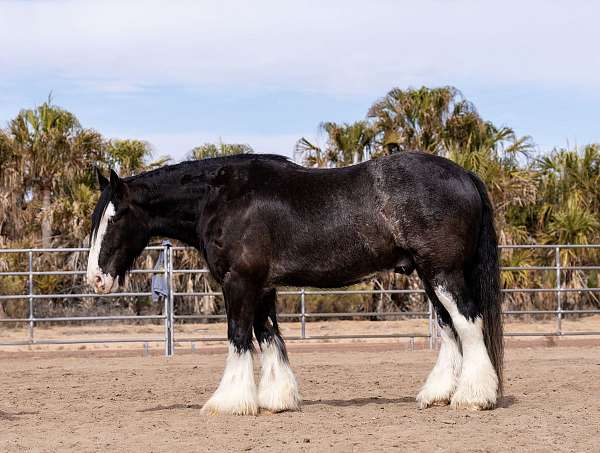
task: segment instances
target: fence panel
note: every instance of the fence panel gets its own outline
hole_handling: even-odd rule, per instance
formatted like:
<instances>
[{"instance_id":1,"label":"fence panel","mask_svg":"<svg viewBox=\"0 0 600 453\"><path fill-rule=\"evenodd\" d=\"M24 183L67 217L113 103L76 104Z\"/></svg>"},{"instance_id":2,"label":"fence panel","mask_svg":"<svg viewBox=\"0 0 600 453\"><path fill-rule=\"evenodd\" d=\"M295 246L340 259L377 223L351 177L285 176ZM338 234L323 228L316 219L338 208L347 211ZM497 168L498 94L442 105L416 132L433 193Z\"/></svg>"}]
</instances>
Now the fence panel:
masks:
<instances>
[{"instance_id":1,"label":"fence panel","mask_svg":"<svg viewBox=\"0 0 600 453\"><path fill-rule=\"evenodd\" d=\"M154 293L145 291L135 291L106 294L96 294L88 292L37 294L34 276L63 276L84 277L85 270L33 270L34 254L88 252L88 248L20 249L0 249L0 258L5 254L21 254L27 256L27 271L1 271L0 277L27 277L27 294L0 294L0 301L27 300L28 314L27 318L0 318L0 323L23 323L27 325L27 339L15 341L4 340L0 334L0 345L119 343L142 343L163 342L166 356L174 355L176 342L225 341L225 337L212 338L194 337L176 337L176 321L199 319L206 320L225 319L225 315L176 315L174 297L210 297L223 296L219 291L193 291L177 292L174 283L174 275L179 274L208 274L208 269L180 269L174 267L173 252L187 249L183 247L174 247L167 241L160 246L147 247L147 251L161 252L164 264L161 270L133 269L132 274L163 274L167 292L162 299L163 309L160 315L130 315L37 317L35 313L35 301L42 299L63 299L141 297L150 297ZM432 349L437 332L435 318L431 302L427 303L427 311L397 312L352 312L330 313L308 312L306 302L307 296L324 295L361 295L424 294L423 289L372 289L368 290L342 289L330 291L301 288L295 290L279 290L280 295L299 297L299 312L279 315L283 320L296 319L300 320L300 335L288 339L309 340L355 338L409 338L414 345L414 338L427 338ZM555 315L556 327L555 332L509 332L505 336L545 336L600 335L600 329L568 332L563 330L563 315L600 314L598 309L579 309L565 310L563 306L563 295L567 293L600 293L600 287L567 288L562 285L564 273L571 271L600 271L600 265L574 266L562 266L561 261L561 251L572 249L600 249L600 244L592 245L519 245L501 246L500 250L546 250L554 254L553 266L505 266L500 270L510 272L529 272L538 271L555 273L555 285L551 288L504 288L503 294L529 293L555 293L557 307L553 310L506 310L502 313L506 316L535 315ZM58 323L100 321L130 321L155 320L164 323L164 337L83 339L79 340L52 340L38 339L35 334L36 323ZM427 319L428 333L405 333L362 335L310 335L307 329L308 320L318 318L368 318L375 316L380 318L395 317L413 317Z\"/></svg>"}]
</instances>

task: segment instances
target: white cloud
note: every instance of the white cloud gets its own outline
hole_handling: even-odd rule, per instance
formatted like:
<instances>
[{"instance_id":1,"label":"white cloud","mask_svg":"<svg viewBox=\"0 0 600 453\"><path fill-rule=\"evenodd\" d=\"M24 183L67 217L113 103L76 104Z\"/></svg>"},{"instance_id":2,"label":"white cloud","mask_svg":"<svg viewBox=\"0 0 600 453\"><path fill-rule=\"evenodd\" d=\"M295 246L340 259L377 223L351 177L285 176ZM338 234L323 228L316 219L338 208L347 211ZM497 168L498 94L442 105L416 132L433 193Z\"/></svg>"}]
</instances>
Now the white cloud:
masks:
<instances>
[{"instance_id":1,"label":"white cloud","mask_svg":"<svg viewBox=\"0 0 600 453\"><path fill-rule=\"evenodd\" d=\"M541 85L588 89L600 89L600 55L597 51L600 34L597 24L600 8L597 2L529 1L480 2L473 0L439 1L364 1L354 0L281 2L277 1L113 1L100 1L0 2L0 42L5 43L0 54L0 79L49 74L76 80L101 91L130 91L157 84L184 84L211 91L235 89L239 91L291 90L350 95L385 91L391 86L456 83L461 80L472 80L491 85L529 82Z\"/></svg>"}]
</instances>

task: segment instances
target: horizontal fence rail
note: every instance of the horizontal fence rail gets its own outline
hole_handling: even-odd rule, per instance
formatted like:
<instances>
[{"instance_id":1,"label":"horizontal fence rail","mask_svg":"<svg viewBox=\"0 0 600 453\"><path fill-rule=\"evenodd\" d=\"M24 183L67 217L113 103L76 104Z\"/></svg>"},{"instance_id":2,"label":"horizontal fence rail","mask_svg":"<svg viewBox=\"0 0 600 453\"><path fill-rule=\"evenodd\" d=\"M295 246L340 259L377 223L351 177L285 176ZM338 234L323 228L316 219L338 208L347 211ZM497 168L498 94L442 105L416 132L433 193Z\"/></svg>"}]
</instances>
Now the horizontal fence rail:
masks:
<instances>
[{"instance_id":1,"label":"horizontal fence rail","mask_svg":"<svg viewBox=\"0 0 600 453\"><path fill-rule=\"evenodd\" d=\"M0 277L27 278L27 294L0 294L0 301L28 300L28 318L0 318L0 323L27 323L28 335L25 340L5 341L0 334L0 345L70 344L119 343L151 343L164 343L166 356L174 355L175 342L188 342L225 341L224 337L175 337L176 320L225 320L227 316L218 314L176 315L174 305L175 297L208 297L223 296L220 291L176 291L173 284L173 276L180 274L205 274L210 272L206 269L174 269L173 252L189 249L185 247L173 247L168 241L161 246L146 247L146 251L159 251L164 265L159 269L133 269L132 274L163 275L167 293L161 296L163 308L161 315L128 315L39 317L35 315L34 300L63 299L139 297L149 297L153 295L152 291L99 294L84 292L43 294L35 292L34 276L85 276L85 270L33 270L33 256L39 254L89 252L89 248L40 248L0 249L0 260L4 254L21 254L27 256L27 271L2 270ZM424 294L424 289L383 289L361 290L352 289L322 290L301 288L297 290L281 290L278 295L298 296L300 309L299 313L284 313L277 316L282 319L300 321L300 335L287 338L293 340L305 340L375 338L409 338L413 344L415 338L427 338L432 349L437 334L434 311L429 301L427 311L397 312L352 312L330 313L308 312L306 306L306 297L318 295L359 295ZM506 336L545 336L600 335L600 329L587 331L564 331L561 324L565 314L599 314L600 310L593 309L575 310L563 310L563 293L600 293L599 287L564 288L561 283L565 271L600 271L600 265L572 266L561 266L561 251L571 249L600 249L600 244L584 245L510 245L500 246L500 250L539 249L554 252L554 266L504 266L500 270L510 272L529 272L538 271L554 273L555 285L551 288L504 288L502 293L554 293L557 307L553 310L504 310L504 316L523 315L555 315L556 329L552 332L531 332L505 333ZM35 337L35 323L93 322L98 321L135 321L139 320L160 320L164 325L164 335L160 337L132 338L112 338L61 340L39 339ZM395 317L428 319L428 333L361 334L349 335L309 335L307 331L307 320L318 318L361 318L377 317L381 319Z\"/></svg>"}]
</instances>

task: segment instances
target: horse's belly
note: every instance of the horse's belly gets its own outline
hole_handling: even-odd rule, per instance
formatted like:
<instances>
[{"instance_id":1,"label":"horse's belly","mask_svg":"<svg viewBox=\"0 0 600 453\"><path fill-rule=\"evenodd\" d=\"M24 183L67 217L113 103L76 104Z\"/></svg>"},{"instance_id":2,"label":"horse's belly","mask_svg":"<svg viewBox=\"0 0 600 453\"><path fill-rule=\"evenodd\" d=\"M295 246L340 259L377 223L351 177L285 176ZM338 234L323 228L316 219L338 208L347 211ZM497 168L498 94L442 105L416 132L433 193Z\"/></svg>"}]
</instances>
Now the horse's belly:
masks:
<instances>
[{"instance_id":1,"label":"horse's belly","mask_svg":"<svg viewBox=\"0 0 600 453\"><path fill-rule=\"evenodd\" d=\"M323 244L309 253L303 254L288 254L272 267L274 283L292 286L306 286L326 288L332 288L346 286L359 282L373 276L377 271L393 270L398 260L398 254L392 244L370 244L358 241L348 242L342 240L341 244Z\"/></svg>"}]
</instances>

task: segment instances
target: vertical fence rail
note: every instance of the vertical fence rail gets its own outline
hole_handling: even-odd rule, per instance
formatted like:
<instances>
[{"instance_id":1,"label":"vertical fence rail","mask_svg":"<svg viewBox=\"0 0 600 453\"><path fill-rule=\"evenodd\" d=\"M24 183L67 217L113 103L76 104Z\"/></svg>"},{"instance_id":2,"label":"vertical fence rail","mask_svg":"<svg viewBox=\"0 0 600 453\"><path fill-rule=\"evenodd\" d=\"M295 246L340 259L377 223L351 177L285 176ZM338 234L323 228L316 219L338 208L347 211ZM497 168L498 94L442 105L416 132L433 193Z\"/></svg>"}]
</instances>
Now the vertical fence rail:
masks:
<instances>
[{"instance_id":1,"label":"vertical fence rail","mask_svg":"<svg viewBox=\"0 0 600 453\"><path fill-rule=\"evenodd\" d=\"M558 245L555 249L556 276L556 282L557 304L557 311L556 315L557 329L557 335L562 335L562 307L561 274L561 269L560 248Z\"/></svg>"},{"instance_id":2,"label":"vertical fence rail","mask_svg":"<svg viewBox=\"0 0 600 453\"><path fill-rule=\"evenodd\" d=\"M33 290L33 252L30 250L28 253L28 293L29 297L28 302L29 322L28 325L28 334L30 343L34 343L34 328L35 324L33 320L34 318Z\"/></svg>"},{"instance_id":3,"label":"vertical fence rail","mask_svg":"<svg viewBox=\"0 0 600 453\"><path fill-rule=\"evenodd\" d=\"M301 339L305 339L306 337L306 319L305 298L305 290L306 289L302 288L300 293L301 311L301 318L300 316L301 324Z\"/></svg>"},{"instance_id":4,"label":"vertical fence rail","mask_svg":"<svg viewBox=\"0 0 600 453\"><path fill-rule=\"evenodd\" d=\"M167 260L168 266L168 286L169 290L168 292L169 310L167 314L169 321L170 330L169 335L169 343L170 347L169 356L174 355L175 345L175 332L174 309L174 301L173 262L173 250L170 241L167 246L168 250Z\"/></svg>"},{"instance_id":5,"label":"vertical fence rail","mask_svg":"<svg viewBox=\"0 0 600 453\"><path fill-rule=\"evenodd\" d=\"M163 250L165 277L167 288L167 292L164 303L164 312L165 316L164 320L165 326L165 356L170 357L174 355L174 316L173 273L172 246L170 242L166 241L163 244Z\"/></svg>"}]
</instances>

